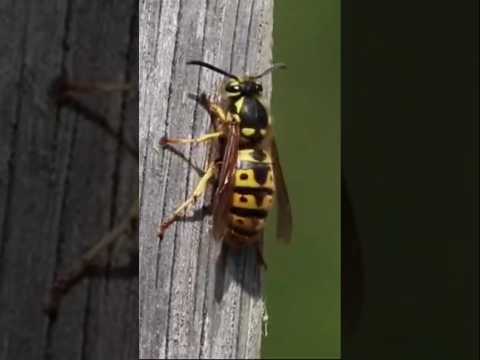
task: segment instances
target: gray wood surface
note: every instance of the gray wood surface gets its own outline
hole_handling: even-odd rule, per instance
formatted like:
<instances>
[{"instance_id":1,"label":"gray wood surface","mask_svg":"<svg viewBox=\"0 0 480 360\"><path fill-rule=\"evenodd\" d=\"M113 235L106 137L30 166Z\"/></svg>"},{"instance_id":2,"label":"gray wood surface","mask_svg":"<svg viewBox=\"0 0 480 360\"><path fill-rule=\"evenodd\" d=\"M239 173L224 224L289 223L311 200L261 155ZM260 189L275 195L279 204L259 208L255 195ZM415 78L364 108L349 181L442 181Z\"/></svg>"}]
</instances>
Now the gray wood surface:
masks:
<instances>
[{"instance_id":1,"label":"gray wood surface","mask_svg":"<svg viewBox=\"0 0 480 360\"><path fill-rule=\"evenodd\" d=\"M106 271L104 275L83 280L65 299L55 322L42 313L42 301L56 274L84 252L125 215L138 193L137 160L129 155L116 139L75 111L66 108L60 109L49 100L48 91L54 79L66 72L75 81L135 81L138 75L138 0L97 1L79 0L28 1L0 1L0 124L0 359L133 359L138 357L138 277L117 278L113 271ZM136 147L138 139L138 97L134 94L84 95L85 102L108 119L110 126L119 131Z\"/></svg>"},{"instance_id":2,"label":"gray wood surface","mask_svg":"<svg viewBox=\"0 0 480 360\"><path fill-rule=\"evenodd\" d=\"M254 251L248 250L236 257L228 253L225 269L217 265L221 244L213 240L209 230L210 217L205 215L179 222L170 228L161 244L157 238L158 223L190 195L199 179L199 175L182 156L167 149L154 151L161 137L182 138L196 137L211 130L208 115L187 95L201 93L214 94L225 77L208 70L186 65L187 60L202 60L238 74L259 72L271 64L273 0L143 0L140 6L140 108L139 130L140 152L140 277L139 281L140 358L258 358L260 354L264 308L262 289L263 274L256 265ZM197 167L205 168L209 149L205 146L176 148ZM270 76L262 79L268 100L270 97ZM196 208L209 203L208 198Z\"/></svg>"}]
</instances>

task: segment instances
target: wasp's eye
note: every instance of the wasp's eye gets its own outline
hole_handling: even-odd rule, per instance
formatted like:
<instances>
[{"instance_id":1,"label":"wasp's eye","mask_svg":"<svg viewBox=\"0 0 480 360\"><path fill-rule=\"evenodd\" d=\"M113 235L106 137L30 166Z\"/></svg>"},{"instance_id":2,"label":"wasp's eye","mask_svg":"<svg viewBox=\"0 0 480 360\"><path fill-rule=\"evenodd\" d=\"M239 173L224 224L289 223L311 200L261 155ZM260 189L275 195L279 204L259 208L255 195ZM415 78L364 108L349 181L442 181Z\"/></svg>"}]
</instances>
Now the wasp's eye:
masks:
<instances>
[{"instance_id":1,"label":"wasp's eye","mask_svg":"<svg viewBox=\"0 0 480 360\"><path fill-rule=\"evenodd\" d=\"M256 84L256 88L257 92L262 92L263 90L263 86L260 84Z\"/></svg>"},{"instance_id":2,"label":"wasp's eye","mask_svg":"<svg viewBox=\"0 0 480 360\"><path fill-rule=\"evenodd\" d=\"M226 91L232 93L240 92L241 90L240 86L237 84L228 84L226 87Z\"/></svg>"}]
</instances>

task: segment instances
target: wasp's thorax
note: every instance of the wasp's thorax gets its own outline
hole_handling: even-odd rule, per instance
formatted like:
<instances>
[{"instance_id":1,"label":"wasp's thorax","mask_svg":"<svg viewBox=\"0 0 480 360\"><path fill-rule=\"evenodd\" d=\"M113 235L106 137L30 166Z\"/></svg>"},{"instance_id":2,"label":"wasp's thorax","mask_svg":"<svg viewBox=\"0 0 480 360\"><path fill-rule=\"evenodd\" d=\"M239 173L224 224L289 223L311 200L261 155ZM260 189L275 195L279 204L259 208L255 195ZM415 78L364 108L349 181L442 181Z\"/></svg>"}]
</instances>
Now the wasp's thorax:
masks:
<instances>
[{"instance_id":1,"label":"wasp's thorax","mask_svg":"<svg viewBox=\"0 0 480 360\"><path fill-rule=\"evenodd\" d=\"M263 90L262 85L258 83L252 78L239 79L229 80L225 86L225 93L228 104L229 111L239 116L240 120L241 138L243 143L252 144L256 144L261 142L265 138L269 124L269 120L268 113L264 105L260 99Z\"/></svg>"}]
</instances>

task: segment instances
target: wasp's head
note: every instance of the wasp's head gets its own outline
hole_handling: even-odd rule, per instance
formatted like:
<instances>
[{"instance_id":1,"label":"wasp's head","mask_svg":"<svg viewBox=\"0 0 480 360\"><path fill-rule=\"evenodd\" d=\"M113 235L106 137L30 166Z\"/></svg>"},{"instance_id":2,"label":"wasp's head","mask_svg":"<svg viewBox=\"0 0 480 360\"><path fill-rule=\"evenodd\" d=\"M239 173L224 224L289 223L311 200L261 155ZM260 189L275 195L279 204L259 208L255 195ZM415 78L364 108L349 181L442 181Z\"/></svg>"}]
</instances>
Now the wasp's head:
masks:
<instances>
[{"instance_id":1,"label":"wasp's head","mask_svg":"<svg viewBox=\"0 0 480 360\"><path fill-rule=\"evenodd\" d=\"M248 97L258 96L262 94L263 88L261 84L256 81L258 79L264 76L269 73L275 69L280 68L285 68L286 66L280 63L275 64L258 75L241 78L235 75L229 73L210 64L200 61L190 61L186 64L193 65L197 65L208 68L212 70L222 74L230 78L226 83L224 89L227 97L232 98L239 97L243 96Z\"/></svg>"},{"instance_id":2,"label":"wasp's head","mask_svg":"<svg viewBox=\"0 0 480 360\"><path fill-rule=\"evenodd\" d=\"M249 78L244 79L240 79L238 80L234 79L228 80L226 84L224 89L227 97L237 97L244 96L248 97L259 96L262 94L263 88L261 84L256 82L255 79Z\"/></svg>"}]
</instances>

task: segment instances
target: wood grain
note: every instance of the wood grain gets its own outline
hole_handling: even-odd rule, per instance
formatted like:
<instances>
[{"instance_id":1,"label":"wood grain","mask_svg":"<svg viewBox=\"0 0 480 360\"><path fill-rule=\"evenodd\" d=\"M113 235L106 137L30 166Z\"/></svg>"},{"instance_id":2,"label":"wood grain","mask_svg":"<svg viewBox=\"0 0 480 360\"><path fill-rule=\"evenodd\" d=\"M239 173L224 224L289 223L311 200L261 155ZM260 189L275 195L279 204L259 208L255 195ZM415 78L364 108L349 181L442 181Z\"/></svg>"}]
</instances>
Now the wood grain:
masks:
<instances>
[{"instance_id":1,"label":"wood grain","mask_svg":"<svg viewBox=\"0 0 480 360\"><path fill-rule=\"evenodd\" d=\"M140 277L139 281L140 358L258 358L260 354L264 308L262 289L262 274L256 266L255 252L248 250L237 256L227 253L225 269L218 265L221 244L213 240L210 233L210 216L205 214L178 223L170 228L162 242L158 242L157 231L159 223L190 195L199 179L199 175L182 156L166 149L154 151L162 136L174 138L191 138L210 132L210 122L206 112L187 95L200 93L215 94L224 77L208 70L186 65L187 60L202 60L238 74L259 72L271 64L273 0L167 0L163 1L143 0L140 9L140 105L139 134L140 156ZM185 146L177 149L197 167L206 168L209 149L205 146ZM270 75L263 80L268 102L270 98ZM200 208L208 201L208 197L196 207Z\"/></svg>"},{"instance_id":2,"label":"wood grain","mask_svg":"<svg viewBox=\"0 0 480 360\"><path fill-rule=\"evenodd\" d=\"M138 357L137 288L138 280L135 276L121 279L115 277L113 271L82 281L65 299L55 322L42 314L42 301L56 274L67 266L98 240L123 217L138 194L137 159L132 158L116 139L72 109L56 106L48 95L54 79L67 75L74 81L136 81L138 74L138 2L134 0L99 1L59 0L43 2L20 0L1 2L0 8L0 67L2 71L0 78L0 123L0 359L130 359ZM136 146L138 139L138 96L117 93L83 97L88 106L107 118L110 126L120 132Z\"/></svg>"}]
</instances>

